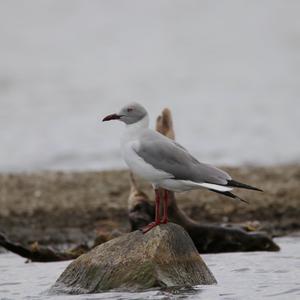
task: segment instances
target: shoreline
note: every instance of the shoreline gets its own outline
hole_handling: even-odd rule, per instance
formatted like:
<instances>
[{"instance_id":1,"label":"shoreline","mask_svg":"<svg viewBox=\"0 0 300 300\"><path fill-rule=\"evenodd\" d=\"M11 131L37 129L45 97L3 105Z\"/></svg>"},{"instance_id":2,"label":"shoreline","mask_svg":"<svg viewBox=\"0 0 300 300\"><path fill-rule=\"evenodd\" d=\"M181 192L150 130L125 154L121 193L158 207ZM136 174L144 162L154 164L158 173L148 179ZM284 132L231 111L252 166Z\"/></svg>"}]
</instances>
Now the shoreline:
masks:
<instances>
[{"instance_id":1,"label":"shoreline","mask_svg":"<svg viewBox=\"0 0 300 300\"><path fill-rule=\"evenodd\" d=\"M81 243L89 242L103 232L110 232L114 230L129 231L127 212L127 202L130 188L128 171L118 170L97 172L89 171L70 172L52 171L35 172L31 173L0 174L0 231L12 239L25 243L38 241L42 244L51 244L55 245ZM300 165L289 165L285 166L261 167L224 167L235 179L263 189L263 193L244 190L236 190L238 195L249 201L249 205L203 190L197 190L176 195L178 204L190 217L196 221L206 223L241 223L259 221L261 229L275 236L287 234L300 229ZM150 185L138 178L139 186L153 199Z\"/></svg>"}]
</instances>

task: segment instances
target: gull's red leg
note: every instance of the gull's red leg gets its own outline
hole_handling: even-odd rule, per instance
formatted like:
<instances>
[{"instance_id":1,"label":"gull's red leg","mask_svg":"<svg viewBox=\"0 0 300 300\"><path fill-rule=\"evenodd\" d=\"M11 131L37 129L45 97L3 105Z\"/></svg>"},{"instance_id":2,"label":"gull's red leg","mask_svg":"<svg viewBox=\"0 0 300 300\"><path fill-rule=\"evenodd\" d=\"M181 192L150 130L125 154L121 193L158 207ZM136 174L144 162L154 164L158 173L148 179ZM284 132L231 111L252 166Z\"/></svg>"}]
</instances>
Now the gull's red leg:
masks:
<instances>
[{"instance_id":1,"label":"gull's red leg","mask_svg":"<svg viewBox=\"0 0 300 300\"><path fill-rule=\"evenodd\" d=\"M169 195L168 190L164 190L164 198L163 213L163 217L161 222L165 224L168 223L168 197Z\"/></svg>"},{"instance_id":2,"label":"gull's red leg","mask_svg":"<svg viewBox=\"0 0 300 300\"><path fill-rule=\"evenodd\" d=\"M142 232L145 233L149 231L154 227L160 224L161 223L160 218L160 194L159 189L155 189L155 195L156 197L155 202L155 220L156 221L152 222L142 229Z\"/></svg>"}]
</instances>

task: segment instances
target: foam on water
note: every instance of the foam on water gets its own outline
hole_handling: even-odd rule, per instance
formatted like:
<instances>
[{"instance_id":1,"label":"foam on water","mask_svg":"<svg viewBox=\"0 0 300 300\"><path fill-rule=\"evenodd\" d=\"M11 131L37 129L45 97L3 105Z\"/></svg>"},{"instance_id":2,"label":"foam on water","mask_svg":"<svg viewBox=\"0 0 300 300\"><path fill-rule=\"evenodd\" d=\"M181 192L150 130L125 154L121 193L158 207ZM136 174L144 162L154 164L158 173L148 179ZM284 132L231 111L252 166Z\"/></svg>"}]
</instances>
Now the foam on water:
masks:
<instances>
[{"instance_id":1,"label":"foam on water","mask_svg":"<svg viewBox=\"0 0 300 300\"><path fill-rule=\"evenodd\" d=\"M116 111L129 101L140 101L149 109L153 126L155 118L165 106L171 107L174 115L177 140L203 161L218 164L236 165L243 164L274 164L300 161L300 100L300 45L299 41L300 21L299 15L300 1L225 1L118 1L117 6L114 1L32 0L17 4L13 1L1 1L0 6L0 171L13 171L47 169L103 169L124 167L119 150L119 141L122 129L121 124L103 124L99 121L105 115Z\"/></svg>"},{"instance_id":2,"label":"foam on water","mask_svg":"<svg viewBox=\"0 0 300 300\"><path fill-rule=\"evenodd\" d=\"M200 286L189 289L179 289L155 290L139 293L123 293L109 292L98 294L68 296L67 299L73 300L112 299L228 299L295 299L300 297L300 237L284 237L275 240L281 247L281 252L264 252L234 253L203 255L205 261L215 276L218 281L218 285L208 286ZM34 299L38 300L47 299L59 300L66 299L66 295L47 295L47 291L70 262L42 263L32 263L24 264L25 260L13 254L0 254L0 299L12 300L21 299Z\"/></svg>"}]
</instances>

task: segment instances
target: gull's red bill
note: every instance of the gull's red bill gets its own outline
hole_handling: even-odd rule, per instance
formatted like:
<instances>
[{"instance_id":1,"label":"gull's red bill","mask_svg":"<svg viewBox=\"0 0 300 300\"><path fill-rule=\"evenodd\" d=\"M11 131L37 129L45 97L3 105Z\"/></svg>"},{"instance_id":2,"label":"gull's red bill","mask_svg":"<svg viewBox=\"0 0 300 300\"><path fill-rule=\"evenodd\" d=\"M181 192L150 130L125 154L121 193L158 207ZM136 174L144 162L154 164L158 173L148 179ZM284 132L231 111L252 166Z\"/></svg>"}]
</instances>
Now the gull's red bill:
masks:
<instances>
[{"instance_id":1,"label":"gull's red bill","mask_svg":"<svg viewBox=\"0 0 300 300\"><path fill-rule=\"evenodd\" d=\"M109 115L102 119L104 120L101 121L107 121L120 119L120 116L116 114L111 114Z\"/></svg>"}]
</instances>

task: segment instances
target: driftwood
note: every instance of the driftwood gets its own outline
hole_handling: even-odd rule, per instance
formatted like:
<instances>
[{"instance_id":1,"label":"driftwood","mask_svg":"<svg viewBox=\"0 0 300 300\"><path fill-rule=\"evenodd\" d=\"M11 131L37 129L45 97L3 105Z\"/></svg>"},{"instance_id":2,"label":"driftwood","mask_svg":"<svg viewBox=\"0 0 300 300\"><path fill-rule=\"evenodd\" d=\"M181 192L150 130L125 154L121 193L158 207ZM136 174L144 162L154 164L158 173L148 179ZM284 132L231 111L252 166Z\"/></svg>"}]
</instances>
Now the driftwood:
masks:
<instances>
[{"instance_id":1,"label":"driftwood","mask_svg":"<svg viewBox=\"0 0 300 300\"><path fill-rule=\"evenodd\" d=\"M170 221L181 225L189 234L200 254L201 253L239 252L244 251L277 251L280 249L278 245L273 242L271 238L265 234L260 232L247 232L243 227L227 227L219 225L202 224L194 221L185 214L177 205L174 193L170 193L169 200L169 206L168 208ZM148 224L153 219L154 211L154 205L147 195L138 189L134 180L132 183L131 194L129 198L129 217L132 230L140 229Z\"/></svg>"},{"instance_id":2,"label":"driftwood","mask_svg":"<svg viewBox=\"0 0 300 300\"><path fill-rule=\"evenodd\" d=\"M248 232L241 228L232 228L216 225L201 224L194 221L185 214L178 206L173 192L169 192L169 205L168 209L170 221L179 224L184 227L191 237L199 252L204 253L234 252L239 251L279 251L279 246L274 243L270 237L263 233L257 232ZM129 217L132 230L140 229L146 225L153 219L154 213L154 204L145 193L138 189L137 184L131 174L131 192L129 198ZM164 109L161 116L157 117L156 130L172 139L176 139L173 127L172 119L170 110Z\"/></svg>"},{"instance_id":3,"label":"driftwood","mask_svg":"<svg viewBox=\"0 0 300 300\"><path fill-rule=\"evenodd\" d=\"M6 238L4 234L0 233L0 245L6 249L25 258L31 261L40 262L48 262L69 260L73 259L84 253L89 250L89 247L85 245L79 245L71 249L64 252L62 251L55 250L50 247L41 246L36 242L27 247L16 242L13 242Z\"/></svg>"}]
</instances>

